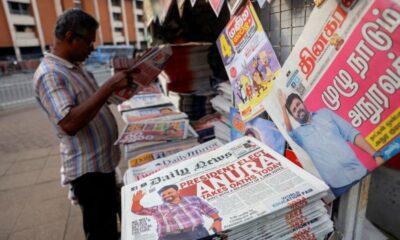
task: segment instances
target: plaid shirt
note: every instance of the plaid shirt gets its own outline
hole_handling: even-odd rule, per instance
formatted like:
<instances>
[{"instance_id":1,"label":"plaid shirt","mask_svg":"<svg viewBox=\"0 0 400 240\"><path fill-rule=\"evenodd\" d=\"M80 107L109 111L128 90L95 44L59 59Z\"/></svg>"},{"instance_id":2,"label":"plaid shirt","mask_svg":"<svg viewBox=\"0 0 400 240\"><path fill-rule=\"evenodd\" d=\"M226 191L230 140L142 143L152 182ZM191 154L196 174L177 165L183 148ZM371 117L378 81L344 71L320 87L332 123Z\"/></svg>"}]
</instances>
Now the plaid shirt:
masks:
<instances>
[{"instance_id":1,"label":"plaid shirt","mask_svg":"<svg viewBox=\"0 0 400 240\"><path fill-rule=\"evenodd\" d=\"M82 68L56 56L51 54L46 54L36 71L34 75L34 87L36 100L47 114L50 121L55 129L60 142L60 149L62 161L61 173L62 184L66 184L86 173L93 172L102 172L107 173L112 172L119 162L120 158L120 152L119 147L113 145L118 136L118 131L115 119L107 105L104 105L90 123L79 131L73 136L67 135L58 124L70 111L72 107L77 106L85 101L94 94L98 87L94 79Z\"/></svg>"},{"instance_id":2,"label":"plaid shirt","mask_svg":"<svg viewBox=\"0 0 400 240\"><path fill-rule=\"evenodd\" d=\"M206 202L200 198L196 196L191 196L187 197L181 197L181 202L178 204L169 203L165 202L161 205L147 208L143 208L136 214L141 215L149 215L153 216L158 224L158 233L159 237L162 237L169 233L173 233L178 232L185 229L191 229L204 223L202 216L203 215L211 216L210 215L218 212L216 209L212 207Z\"/></svg>"}]
</instances>

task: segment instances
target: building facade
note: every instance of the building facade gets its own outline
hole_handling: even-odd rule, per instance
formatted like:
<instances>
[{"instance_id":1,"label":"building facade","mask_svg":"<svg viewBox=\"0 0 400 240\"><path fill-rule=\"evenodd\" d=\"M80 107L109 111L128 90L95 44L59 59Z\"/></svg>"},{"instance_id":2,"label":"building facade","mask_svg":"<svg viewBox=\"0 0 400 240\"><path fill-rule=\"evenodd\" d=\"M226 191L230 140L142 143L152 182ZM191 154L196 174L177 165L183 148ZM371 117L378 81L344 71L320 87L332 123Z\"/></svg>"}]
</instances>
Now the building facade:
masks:
<instances>
[{"instance_id":1,"label":"building facade","mask_svg":"<svg viewBox=\"0 0 400 240\"><path fill-rule=\"evenodd\" d=\"M95 17L100 24L100 26L97 32L96 45L134 45L137 49L142 49L148 46L146 39L147 32L144 28L143 17L143 0L0 0L0 29L1 33L0 42L0 60L21 60L41 57L45 51L50 49L53 43L53 31L57 17L65 10L76 7L85 11Z\"/></svg>"}]
</instances>

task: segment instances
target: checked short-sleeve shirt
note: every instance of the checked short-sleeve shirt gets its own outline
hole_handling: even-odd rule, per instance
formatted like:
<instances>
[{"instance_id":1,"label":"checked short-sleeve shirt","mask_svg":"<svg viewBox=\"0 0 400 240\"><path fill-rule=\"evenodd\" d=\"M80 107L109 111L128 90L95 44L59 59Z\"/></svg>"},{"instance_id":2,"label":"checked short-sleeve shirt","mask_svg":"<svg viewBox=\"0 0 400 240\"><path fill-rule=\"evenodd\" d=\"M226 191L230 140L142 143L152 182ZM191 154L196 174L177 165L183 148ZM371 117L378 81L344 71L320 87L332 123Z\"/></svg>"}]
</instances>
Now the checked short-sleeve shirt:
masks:
<instances>
[{"instance_id":1,"label":"checked short-sleeve shirt","mask_svg":"<svg viewBox=\"0 0 400 240\"><path fill-rule=\"evenodd\" d=\"M107 105L104 105L90 123L79 131L73 136L68 135L57 125L70 111L72 107L77 106L91 97L99 87L90 74L80 66L71 63L52 54L46 54L36 71L33 78L34 84L35 96L37 101L47 114L49 119L55 130L60 141L60 149L62 161L61 172L62 180L62 184L67 184L71 181L87 173L94 172L100 172L107 173L112 172L119 162L120 158L120 147L113 145L118 136L118 131L116 121L111 111Z\"/></svg>"}]
</instances>

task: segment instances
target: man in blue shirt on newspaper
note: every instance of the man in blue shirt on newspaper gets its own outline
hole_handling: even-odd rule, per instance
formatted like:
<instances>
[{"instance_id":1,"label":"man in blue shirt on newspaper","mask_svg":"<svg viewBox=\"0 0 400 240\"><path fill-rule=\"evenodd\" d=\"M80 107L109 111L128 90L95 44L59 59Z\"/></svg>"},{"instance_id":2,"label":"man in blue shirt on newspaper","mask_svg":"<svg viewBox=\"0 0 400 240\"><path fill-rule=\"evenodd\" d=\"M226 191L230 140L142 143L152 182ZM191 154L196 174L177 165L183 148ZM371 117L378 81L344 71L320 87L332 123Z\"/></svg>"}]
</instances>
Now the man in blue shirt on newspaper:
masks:
<instances>
[{"instance_id":1,"label":"man in blue shirt on newspaper","mask_svg":"<svg viewBox=\"0 0 400 240\"><path fill-rule=\"evenodd\" d=\"M54 31L55 39L52 52L45 55L34 75L33 79L36 99L46 113L55 130L60 141L60 148L62 164L61 169L61 177L63 186L70 184L82 210L84 230L87 240L118 240L117 223L117 213L119 206L115 176L114 171L120 160L120 152L119 147L113 144L119 135L115 118L106 103L113 92L131 86L133 80L127 71L117 73L99 88L93 77L80 65L93 50L98 24L93 17L78 9L72 9L63 13L57 20Z\"/></svg>"},{"instance_id":2,"label":"man in blue shirt on newspaper","mask_svg":"<svg viewBox=\"0 0 400 240\"><path fill-rule=\"evenodd\" d=\"M380 154L376 152L354 127L336 114L328 109L322 108L315 112L309 112L299 95L295 93L291 94L286 98L280 89L280 101L282 109L284 122L289 134L297 144L305 150L310 157L322 178L330 187L336 197L347 191L353 185L366 175L368 172L365 166L361 163L348 143L352 143L357 147L371 155L377 164L381 164L385 161ZM301 125L299 127L293 128L287 112Z\"/></svg>"}]
</instances>

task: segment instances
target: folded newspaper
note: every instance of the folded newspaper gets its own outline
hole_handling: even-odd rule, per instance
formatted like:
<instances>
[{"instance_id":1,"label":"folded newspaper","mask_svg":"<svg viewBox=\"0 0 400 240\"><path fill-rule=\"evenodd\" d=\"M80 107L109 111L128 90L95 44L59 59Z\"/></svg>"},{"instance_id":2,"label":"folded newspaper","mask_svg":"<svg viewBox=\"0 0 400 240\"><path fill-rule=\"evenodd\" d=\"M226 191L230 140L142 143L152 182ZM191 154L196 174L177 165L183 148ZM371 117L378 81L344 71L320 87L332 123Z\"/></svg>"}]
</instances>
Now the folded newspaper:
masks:
<instances>
[{"instance_id":1,"label":"folded newspaper","mask_svg":"<svg viewBox=\"0 0 400 240\"><path fill-rule=\"evenodd\" d=\"M157 172L166 167L177 163L211 151L216 149L222 146L222 144L219 140L215 139L183 151L176 153L172 155L157 159L135 167L127 169L124 176L125 181L126 185L141 179Z\"/></svg>"},{"instance_id":2,"label":"folded newspaper","mask_svg":"<svg viewBox=\"0 0 400 240\"><path fill-rule=\"evenodd\" d=\"M168 97L161 93L156 93L158 94L150 94L136 95L129 99L119 104L117 108L119 112L122 112L135 110L145 108L160 106L171 106L172 104Z\"/></svg>"},{"instance_id":3,"label":"folded newspaper","mask_svg":"<svg viewBox=\"0 0 400 240\"><path fill-rule=\"evenodd\" d=\"M127 124L115 144L124 144L140 142L155 141L174 140L185 139L187 136L188 120L177 120L173 121L163 121L157 122L153 121L149 122L139 122L131 123Z\"/></svg>"},{"instance_id":4,"label":"folded newspaper","mask_svg":"<svg viewBox=\"0 0 400 240\"><path fill-rule=\"evenodd\" d=\"M253 138L243 137L217 149L185 161L173 165L131 184L122 187L122 239L195 239L210 236L216 239L222 235L234 239L289 239L295 237L299 239L317 239L332 231L332 224L319 199L327 194L329 187L323 182L297 166L261 142Z\"/></svg>"},{"instance_id":5,"label":"folded newspaper","mask_svg":"<svg viewBox=\"0 0 400 240\"><path fill-rule=\"evenodd\" d=\"M157 78L157 77L164 68L168 60L172 54L172 48L168 45L161 45L150 49L143 54L140 58L136 59L117 58L113 60L113 67L115 72L132 69L139 69L134 73L132 73L133 80L139 87L143 87L148 85ZM137 92L138 88L136 85L135 87L123 89L114 93L114 96L122 101L130 98Z\"/></svg>"},{"instance_id":6,"label":"folded newspaper","mask_svg":"<svg viewBox=\"0 0 400 240\"><path fill-rule=\"evenodd\" d=\"M186 114L182 112L179 112L172 104L171 106L167 106L155 107L138 109L130 111L126 111L122 113L122 118L125 122L126 123L131 123L139 121L144 121L167 120L172 120L183 119L188 118Z\"/></svg>"}]
</instances>

